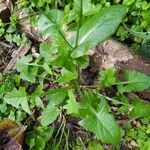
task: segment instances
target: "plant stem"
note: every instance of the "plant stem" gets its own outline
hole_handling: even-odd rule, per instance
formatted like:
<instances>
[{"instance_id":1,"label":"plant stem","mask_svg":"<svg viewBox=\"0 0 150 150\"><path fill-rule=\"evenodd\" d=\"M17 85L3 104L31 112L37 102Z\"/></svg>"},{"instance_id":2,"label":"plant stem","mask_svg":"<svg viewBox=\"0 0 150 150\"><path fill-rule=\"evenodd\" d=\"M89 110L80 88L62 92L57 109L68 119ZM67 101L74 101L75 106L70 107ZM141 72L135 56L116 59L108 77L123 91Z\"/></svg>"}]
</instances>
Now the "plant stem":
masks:
<instances>
[{"instance_id":1,"label":"plant stem","mask_svg":"<svg viewBox=\"0 0 150 150\"><path fill-rule=\"evenodd\" d=\"M113 98L111 98L107 96L105 96L99 93L99 95L105 98L106 100L111 101L115 103L125 105L126 107L126 104L119 101Z\"/></svg>"},{"instance_id":2,"label":"plant stem","mask_svg":"<svg viewBox=\"0 0 150 150\"><path fill-rule=\"evenodd\" d=\"M79 139L83 147L83 150L87 150L87 149L82 140L80 136Z\"/></svg>"},{"instance_id":3,"label":"plant stem","mask_svg":"<svg viewBox=\"0 0 150 150\"><path fill-rule=\"evenodd\" d=\"M59 140L56 146L57 146L57 149L60 144L61 143L64 132L66 124L66 121L63 117L63 120L62 125L63 123L62 128Z\"/></svg>"},{"instance_id":4,"label":"plant stem","mask_svg":"<svg viewBox=\"0 0 150 150\"><path fill-rule=\"evenodd\" d=\"M65 149L68 150L69 150L69 139L68 141L69 137L69 128L67 131L67 135L64 131L64 133L66 141Z\"/></svg>"},{"instance_id":5,"label":"plant stem","mask_svg":"<svg viewBox=\"0 0 150 150\"><path fill-rule=\"evenodd\" d=\"M57 9L58 5L58 4L57 0L55 0L55 9Z\"/></svg>"},{"instance_id":6,"label":"plant stem","mask_svg":"<svg viewBox=\"0 0 150 150\"><path fill-rule=\"evenodd\" d=\"M63 34L59 29L58 31L59 33L68 46L73 50L74 50L76 49L72 47L72 46L67 40Z\"/></svg>"},{"instance_id":7,"label":"plant stem","mask_svg":"<svg viewBox=\"0 0 150 150\"><path fill-rule=\"evenodd\" d=\"M80 88L93 88L97 89L98 86L95 85L83 86L81 84Z\"/></svg>"},{"instance_id":8,"label":"plant stem","mask_svg":"<svg viewBox=\"0 0 150 150\"><path fill-rule=\"evenodd\" d=\"M78 44L79 34L80 28L82 24L82 15L83 11L82 7L83 3L83 0L80 0L80 11L79 20L77 33L76 38L75 50L78 46Z\"/></svg>"},{"instance_id":9,"label":"plant stem","mask_svg":"<svg viewBox=\"0 0 150 150\"><path fill-rule=\"evenodd\" d=\"M77 92L79 97L83 94L82 93L80 89L80 87L78 81L76 83Z\"/></svg>"}]
</instances>

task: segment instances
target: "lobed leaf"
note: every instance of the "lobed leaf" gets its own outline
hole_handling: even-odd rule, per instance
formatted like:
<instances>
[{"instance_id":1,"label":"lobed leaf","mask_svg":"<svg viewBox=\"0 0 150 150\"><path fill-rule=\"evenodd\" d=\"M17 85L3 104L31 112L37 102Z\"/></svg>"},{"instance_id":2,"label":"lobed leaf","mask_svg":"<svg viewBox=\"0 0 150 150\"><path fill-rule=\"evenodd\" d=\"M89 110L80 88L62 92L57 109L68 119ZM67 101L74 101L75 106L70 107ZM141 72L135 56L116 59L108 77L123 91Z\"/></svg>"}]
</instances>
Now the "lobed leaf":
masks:
<instances>
[{"instance_id":1,"label":"lobed leaf","mask_svg":"<svg viewBox=\"0 0 150 150\"><path fill-rule=\"evenodd\" d=\"M108 87L113 85L116 81L116 74L115 69L111 68L110 69L104 70L103 69L100 73L99 80L99 84L105 87Z\"/></svg>"},{"instance_id":2,"label":"lobed leaf","mask_svg":"<svg viewBox=\"0 0 150 150\"><path fill-rule=\"evenodd\" d=\"M17 71L21 73L20 74L21 78L30 82L33 83L35 82L35 76L37 72L37 67L30 68L30 63L32 60L32 56L30 55L26 56L25 56L18 60L16 64Z\"/></svg>"},{"instance_id":3,"label":"lobed leaf","mask_svg":"<svg viewBox=\"0 0 150 150\"><path fill-rule=\"evenodd\" d=\"M139 72L126 70L124 73L125 79L127 80L127 84L125 85L119 85L118 87L118 91L121 93L134 91L134 92L138 91L142 91L146 89L150 88L150 77L147 75L143 73Z\"/></svg>"},{"instance_id":4,"label":"lobed leaf","mask_svg":"<svg viewBox=\"0 0 150 150\"><path fill-rule=\"evenodd\" d=\"M75 115L79 113L79 103L76 102L76 100L75 95L74 95L72 90L69 90L68 93L69 99L67 101L67 106L66 104L64 108L67 109L67 113L70 114L74 114Z\"/></svg>"},{"instance_id":5,"label":"lobed leaf","mask_svg":"<svg viewBox=\"0 0 150 150\"><path fill-rule=\"evenodd\" d=\"M25 91L25 88L24 87L20 87L22 88L18 88L20 89L18 90L14 88L14 89L13 91L6 94L4 98L4 101L8 104L12 105L12 106L17 108L18 109L19 109L21 105L21 107L26 113L31 114L31 111L29 107L27 95Z\"/></svg>"},{"instance_id":6,"label":"lobed leaf","mask_svg":"<svg viewBox=\"0 0 150 150\"><path fill-rule=\"evenodd\" d=\"M150 103L142 101L143 100L138 99L134 99L133 101L132 99L132 105L131 103L132 109L132 110L129 116L129 117L133 119L141 117L146 117L150 118Z\"/></svg>"},{"instance_id":7,"label":"lobed leaf","mask_svg":"<svg viewBox=\"0 0 150 150\"><path fill-rule=\"evenodd\" d=\"M81 102L76 102L75 97L71 94L69 97L71 98L68 100L68 104L64 107L66 108L68 113L82 118L82 120L78 123L87 130L94 133L98 139L105 143L118 144L120 140L121 135L120 134L120 130L119 126L112 115L109 112L109 107L107 103L104 99L102 99L95 93L91 91L86 91L82 98ZM84 101L83 99L84 97Z\"/></svg>"},{"instance_id":8,"label":"lobed leaf","mask_svg":"<svg viewBox=\"0 0 150 150\"><path fill-rule=\"evenodd\" d=\"M82 126L89 131L93 132L99 140L100 140L105 143L118 144L120 140L121 135L120 134L120 130L119 126L115 120L113 116L114 115L109 114L106 110L107 107L104 104L103 101L101 101L99 107L102 108L98 111L96 112L93 108L89 106L89 108L87 108L91 111L91 115L89 115L81 120L79 123ZM103 107L106 107L102 112L101 109L103 109Z\"/></svg>"}]
</instances>

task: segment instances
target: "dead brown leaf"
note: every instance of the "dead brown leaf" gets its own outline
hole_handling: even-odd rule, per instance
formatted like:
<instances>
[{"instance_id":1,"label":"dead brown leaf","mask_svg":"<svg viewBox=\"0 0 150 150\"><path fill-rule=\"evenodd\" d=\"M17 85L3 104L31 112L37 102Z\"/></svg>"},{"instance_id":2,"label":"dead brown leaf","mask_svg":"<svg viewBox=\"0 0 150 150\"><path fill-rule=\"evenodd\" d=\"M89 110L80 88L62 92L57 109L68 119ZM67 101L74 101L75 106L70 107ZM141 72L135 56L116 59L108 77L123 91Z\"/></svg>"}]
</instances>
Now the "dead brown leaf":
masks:
<instances>
[{"instance_id":1,"label":"dead brown leaf","mask_svg":"<svg viewBox=\"0 0 150 150\"><path fill-rule=\"evenodd\" d=\"M4 119L0 124L0 149L9 150L22 150L22 146L24 139L24 133L27 127L22 125L20 125L13 121L9 119Z\"/></svg>"},{"instance_id":2,"label":"dead brown leaf","mask_svg":"<svg viewBox=\"0 0 150 150\"><path fill-rule=\"evenodd\" d=\"M27 53L30 49L31 47L29 43L25 43L27 44L22 44L18 49L13 51L12 56L12 58L6 67L4 71L4 73L6 73L10 71L12 69L13 69L15 64L18 59L26 54L27 54Z\"/></svg>"}]
</instances>

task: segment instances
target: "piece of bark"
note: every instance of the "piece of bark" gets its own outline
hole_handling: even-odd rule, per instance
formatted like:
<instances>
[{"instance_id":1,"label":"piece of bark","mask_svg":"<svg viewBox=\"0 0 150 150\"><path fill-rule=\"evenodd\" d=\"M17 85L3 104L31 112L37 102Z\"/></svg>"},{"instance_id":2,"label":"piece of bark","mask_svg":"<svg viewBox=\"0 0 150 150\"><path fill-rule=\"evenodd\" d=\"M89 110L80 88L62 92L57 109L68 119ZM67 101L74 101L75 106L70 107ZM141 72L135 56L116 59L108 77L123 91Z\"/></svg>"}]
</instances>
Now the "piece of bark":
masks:
<instances>
[{"instance_id":1,"label":"piece of bark","mask_svg":"<svg viewBox=\"0 0 150 150\"><path fill-rule=\"evenodd\" d=\"M111 39L106 41L101 45L99 45L96 49L97 55L95 56L91 56L91 59L94 61L92 62L97 68L95 69L105 69L109 68L114 67L118 70L122 70L126 69L138 71L142 72L149 75L150 73L150 61L144 59L140 56L135 53L134 52L134 51L125 45L122 44L114 40ZM92 58L93 57L95 58Z\"/></svg>"},{"instance_id":2,"label":"piece of bark","mask_svg":"<svg viewBox=\"0 0 150 150\"><path fill-rule=\"evenodd\" d=\"M10 19L11 14L12 4L10 0L0 0L0 19L1 19L3 23L8 23Z\"/></svg>"},{"instance_id":3,"label":"piece of bark","mask_svg":"<svg viewBox=\"0 0 150 150\"><path fill-rule=\"evenodd\" d=\"M110 39L99 45L89 53L90 62L88 67L81 72L81 83L87 85L88 85L94 84L95 79L98 73L101 69L107 69L113 67L117 70L119 78L122 79L124 78L122 72L122 71L126 69L131 70L137 71L150 75L150 60L145 59L138 55L131 49L127 46L122 44L119 42L112 39ZM146 90L141 93L140 92L140 97L146 99L146 100L150 100L150 90Z\"/></svg>"},{"instance_id":4,"label":"piece of bark","mask_svg":"<svg viewBox=\"0 0 150 150\"><path fill-rule=\"evenodd\" d=\"M142 72L148 75L150 74L150 61L144 59L140 56L138 55L132 50L128 47L112 39L109 39L89 52L90 63L89 64L88 68L82 71L82 76L87 77L85 76L90 76L91 79L94 78L95 74L97 74L98 71L102 69L107 69L113 67L115 67L117 71L123 70L126 69Z\"/></svg>"}]
</instances>

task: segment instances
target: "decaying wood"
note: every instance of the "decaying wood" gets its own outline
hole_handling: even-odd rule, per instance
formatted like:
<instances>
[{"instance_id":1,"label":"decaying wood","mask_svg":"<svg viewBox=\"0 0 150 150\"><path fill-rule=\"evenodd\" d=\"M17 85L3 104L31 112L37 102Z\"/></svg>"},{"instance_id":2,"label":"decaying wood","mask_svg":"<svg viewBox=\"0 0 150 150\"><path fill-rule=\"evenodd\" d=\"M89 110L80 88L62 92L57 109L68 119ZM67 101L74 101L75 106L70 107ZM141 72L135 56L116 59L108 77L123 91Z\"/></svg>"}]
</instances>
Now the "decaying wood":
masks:
<instances>
[{"instance_id":1,"label":"decaying wood","mask_svg":"<svg viewBox=\"0 0 150 150\"><path fill-rule=\"evenodd\" d=\"M113 67L119 72L121 72L126 69L131 70L137 71L150 75L150 61L143 58L135 53L134 50L131 49L127 46L120 43L119 42L112 39L108 39L110 40L106 40L105 42L98 46L89 53L90 61L90 63L87 69L83 70L81 74L81 82L86 85L95 84L93 83L96 76L101 69L107 69ZM150 90L146 90L141 93L138 94L140 94L142 98L149 100L150 98Z\"/></svg>"},{"instance_id":2,"label":"decaying wood","mask_svg":"<svg viewBox=\"0 0 150 150\"><path fill-rule=\"evenodd\" d=\"M26 54L27 54L27 53L31 47L30 48L30 44L25 44L21 45L17 50L14 50L12 54L12 58L6 67L4 71L4 73L6 73L10 71L12 69L13 69L15 64L18 59Z\"/></svg>"},{"instance_id":3,"label":"decaying wood","mask_svg":"<svg viewBox=\"0 0 150 150\"><path fill-rule=\"evenodd\" d=\"M7 23L9 20L11 13L12 8L12 4L10 0L0 0L0 19L5 23Z\"/></svg>"},{"instance_id":4,"label":"decaying wood","mask_svg":"<svg viewBox=\"0 0 150 150\"><path fill-rule=\"evenodd\" d=\"M150 61L144 59L140 56L135 53L134 52L134 51L125 45L122 44L114 40L110 39L109 39L102 44L96 47L95 52L92 56L90 56L92 63L96 70L101 69L106 69L111 67L115 67L118 70L122 70L126 69L138 71L142 72L149 75L150 73Z\"/></svg>"}]
</instances>

